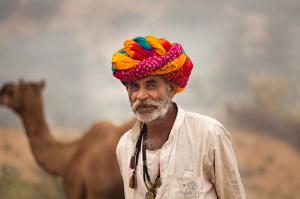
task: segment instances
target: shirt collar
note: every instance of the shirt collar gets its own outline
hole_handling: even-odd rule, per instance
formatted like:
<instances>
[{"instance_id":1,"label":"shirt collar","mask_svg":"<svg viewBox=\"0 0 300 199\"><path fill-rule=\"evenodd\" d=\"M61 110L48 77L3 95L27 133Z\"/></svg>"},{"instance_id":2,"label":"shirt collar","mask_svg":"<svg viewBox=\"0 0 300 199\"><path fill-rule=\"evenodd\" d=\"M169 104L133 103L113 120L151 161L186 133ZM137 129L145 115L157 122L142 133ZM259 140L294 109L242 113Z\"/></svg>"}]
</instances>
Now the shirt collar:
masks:
<instances>
[{"instance_id":1,"label":"shirt collar","mask_svg":"<svg viewBox=\"0 0 300 199\"><path fill-rule=\"evenodd\" d=\"M183 122L184 116L185 114L183 110L174 102L173 102L177 108L177 113L176 118L171 131L170 134L169 139L172 139L177 132ZM143 122L137 121L133 127L129 132L127 136L132 142L136 142L140 134L141 130L143 126Z\"/></svg>"}]
</instances>

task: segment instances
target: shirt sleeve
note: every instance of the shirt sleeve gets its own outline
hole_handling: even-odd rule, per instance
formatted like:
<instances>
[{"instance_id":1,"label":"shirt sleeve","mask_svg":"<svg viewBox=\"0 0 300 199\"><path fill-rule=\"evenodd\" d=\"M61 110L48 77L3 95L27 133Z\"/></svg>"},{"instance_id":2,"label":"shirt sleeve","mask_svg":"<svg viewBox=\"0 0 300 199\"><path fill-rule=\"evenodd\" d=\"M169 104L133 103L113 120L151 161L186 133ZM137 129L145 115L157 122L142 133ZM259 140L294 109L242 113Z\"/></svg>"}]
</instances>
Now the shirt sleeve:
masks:
<instances>
[{"instance_id":1,"label":"shirt sleeve","mask_svg":"<svg viewBox=\"0 0 300 199\"><path fill-rule=\"evenodd\" d=\"M214 162L214 167L215 173L213 181L215 185L216 191L219 199L242 199L246 198L245 192L242 183L238 169L236 158L231 144L231 137L229 133L223 128L219 127L215 127L213 130L213 134L215 135L215 143L213 148Z\"/></svg>"}]
</instances>

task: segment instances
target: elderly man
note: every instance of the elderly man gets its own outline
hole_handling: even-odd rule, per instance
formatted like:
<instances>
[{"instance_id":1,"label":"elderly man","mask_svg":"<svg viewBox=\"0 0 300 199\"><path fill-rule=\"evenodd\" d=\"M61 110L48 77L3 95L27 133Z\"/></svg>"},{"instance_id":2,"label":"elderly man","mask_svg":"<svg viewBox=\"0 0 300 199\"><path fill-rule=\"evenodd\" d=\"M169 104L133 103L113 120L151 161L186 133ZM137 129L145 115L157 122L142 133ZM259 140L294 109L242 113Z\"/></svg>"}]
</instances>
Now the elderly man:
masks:
<instances>
[{"instance_id":1,"label":"elderly man","mask_svg":"<svg viewBox=\"0 0 300 199\"><path fill-rule=\"evenodd\" d=\"M176 93L183 91L187 84L193 65L191 61L182 48L180 44L170 42L164 39L159 39L152 35L144 37L138 37L125 41L124 47L113 55L112 62L113 75L125 85L127 89L132 110L138 121L132 129L123 135L118 144L116 152L124 183L125 199L156 198L168 198L172 199L181 198L206 199L223 199L246 198L232 147L230 134L226 130L219 122L211 118L197 114L183 111L172 99Z\"/></svg>"}]
</instances>

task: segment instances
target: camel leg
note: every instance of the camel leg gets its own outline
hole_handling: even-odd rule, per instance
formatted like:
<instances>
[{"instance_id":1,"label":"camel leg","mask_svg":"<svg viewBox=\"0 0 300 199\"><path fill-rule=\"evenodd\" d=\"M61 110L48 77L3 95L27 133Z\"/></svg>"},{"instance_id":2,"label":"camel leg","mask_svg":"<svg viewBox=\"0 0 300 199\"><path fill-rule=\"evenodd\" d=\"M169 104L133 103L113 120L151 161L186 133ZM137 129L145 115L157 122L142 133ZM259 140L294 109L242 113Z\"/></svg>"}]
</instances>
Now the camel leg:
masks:
<instances>
[{"instance_id":1,"label":"camel leg","mask_svg":"<svg viewBox=\"0 0 300 199\"><path fill-rule=\"evenodd\" d=\"M95 179L91 179L87 182L86 187L87 187L86 191L87 198L85 199L124 199L123 182L119 180L113 179L109 180L108 177L105 178L97 176L100 172L96 172L98 173L94 173ZM109 172L107 172L111 174L110 176L112 179L113 174Z\"/></svg>"},{"instance_id":2,"label":"camel leg","mask_svg":"<svg viewBox=\"0 0 300 199\"><path fill-rule=\"evenodd\" d=\"M90 192L92 193L88 192L87 194L87 198L85 199L124 199L124 193L117 190L115 190L115 192L110 191L110 193L107 193L107 191L103 192Z\"/></svg>"},{"instance_id":3,"label":"camel leg","mask_svg":"<svg viewBox=\"0 0 300 199\"><path fill-rule=\"evenodd\" d=\"M67 180L65 181L64 182L64 189L66 194L66 198L69 199L87 199L87 190L82 179L78 176L68 176Z\"/></svg>"}]
</instances>

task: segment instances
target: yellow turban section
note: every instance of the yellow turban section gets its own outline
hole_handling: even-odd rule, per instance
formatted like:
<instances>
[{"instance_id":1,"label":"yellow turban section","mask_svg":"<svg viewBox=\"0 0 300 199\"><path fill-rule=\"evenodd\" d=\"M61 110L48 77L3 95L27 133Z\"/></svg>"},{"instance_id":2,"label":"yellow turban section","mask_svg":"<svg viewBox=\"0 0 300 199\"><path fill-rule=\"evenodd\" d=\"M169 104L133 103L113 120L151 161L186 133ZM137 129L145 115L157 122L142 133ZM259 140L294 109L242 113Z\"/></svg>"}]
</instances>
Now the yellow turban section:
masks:
<instances>
[{"instance_id":1,"label":"yellow turban section","mask_svg":"<svg viewBox=\"0 0 300 199\"><path fill-rule=\"evenodd\" d=\"M136 37L131 40L126 40L124 43L124 48L120 49L120 50L113 54L112 61L112 65L113 75L124 83L134 81L142 77L149 75L161 75L169 80L172 80L178 83L177 93L181 92L186 87L193 65L191 61L182 48L180 44L176 43L173 44L165 39L161 38L160 39L152 35L144 37Z\"/></svg>"}]
</instances>

